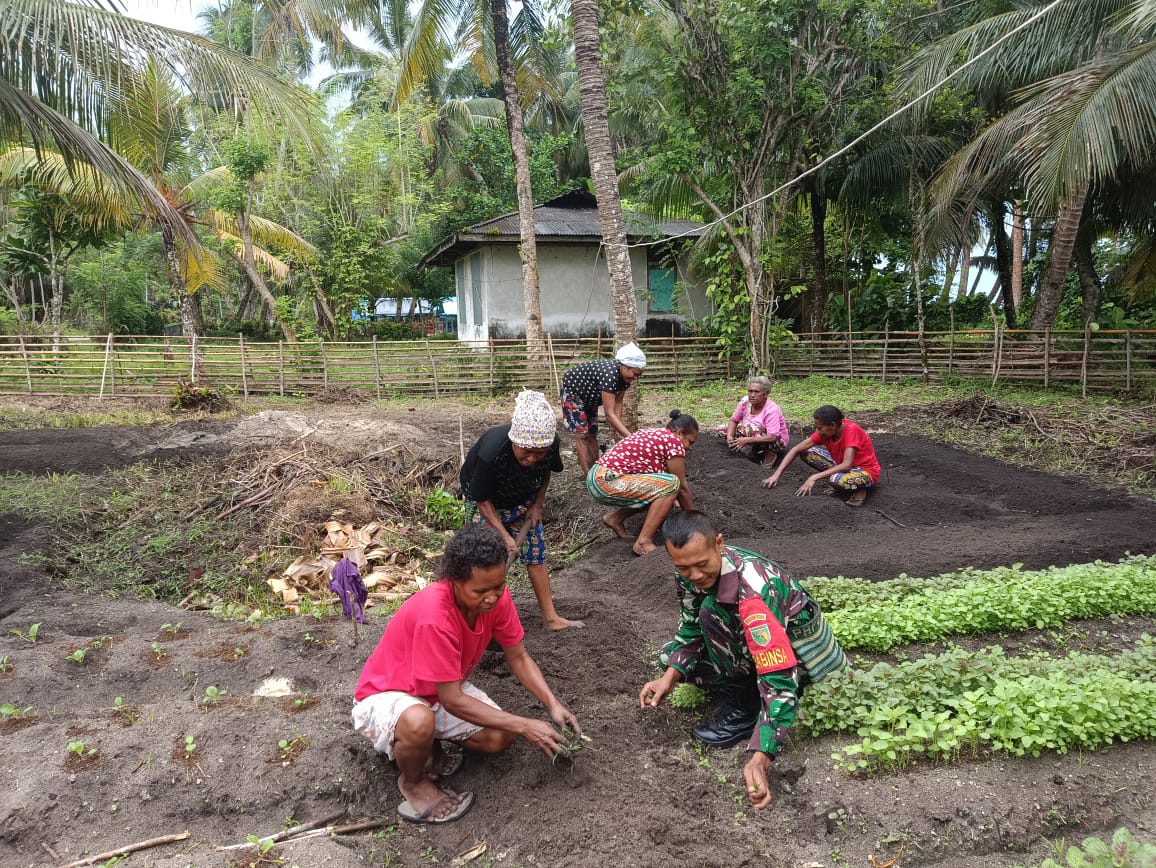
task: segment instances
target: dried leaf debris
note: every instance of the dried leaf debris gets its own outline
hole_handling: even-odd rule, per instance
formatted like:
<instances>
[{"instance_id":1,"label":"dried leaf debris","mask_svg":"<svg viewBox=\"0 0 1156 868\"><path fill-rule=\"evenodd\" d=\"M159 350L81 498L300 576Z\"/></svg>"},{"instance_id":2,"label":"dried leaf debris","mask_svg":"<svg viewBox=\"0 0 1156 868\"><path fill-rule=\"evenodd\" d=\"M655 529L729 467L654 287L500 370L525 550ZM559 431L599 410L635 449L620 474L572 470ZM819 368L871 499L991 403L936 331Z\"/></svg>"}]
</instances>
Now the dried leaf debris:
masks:
<instances>
[{"instance_id":1,"label":"dried leaf debris","mask_svg":"<svg viewBox=\"0 0 1156 868\"><path fill-rule=\"evenodd\" d=\"M318 601L329 601L337 598L327 589L333 568L343 557L356 564L362 572L369 595L367 609L378 601L401 601L429 583L428 576L423 569L424 560L397 549L392 549L381 534L387 528L377 521L357 528L346 522L331 520L324 524L326 532L319 555L301 555L281 575L266 580L271 589L281 596L287 609L295 613L299 612L301 596L305 594ZM439 553L426 553L428 558L436 557Z\"/></svg>"}]
</instances>

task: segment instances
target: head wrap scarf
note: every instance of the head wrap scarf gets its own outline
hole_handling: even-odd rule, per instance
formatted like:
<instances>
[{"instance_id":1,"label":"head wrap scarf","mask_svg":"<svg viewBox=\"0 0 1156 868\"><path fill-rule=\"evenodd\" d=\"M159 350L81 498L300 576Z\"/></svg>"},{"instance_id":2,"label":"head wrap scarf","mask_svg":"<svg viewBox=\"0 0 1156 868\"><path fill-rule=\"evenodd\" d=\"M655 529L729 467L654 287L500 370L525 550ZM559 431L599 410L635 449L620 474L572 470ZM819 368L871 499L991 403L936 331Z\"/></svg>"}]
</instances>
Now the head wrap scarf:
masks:
<instances>
[{"instance_id":1,"label":"head wrap scarf","mask_svg":"<svg viewBox=\"0 0 1156 868\"><path fill-rule=\"evenodd\" d=\"M628 367L640 369L644 369L647 365L645 354L633 341L625 345L618 350L615 357L619 363Z\"/></svg>"},{"instance_id":2,"label":"head wrap scarf","mask_svg":"<svg viewBox=\"0 0 1156 868\"><path fill-rule=\"evenodd\" d=\"M553 409L541 392L524 390L516 398L516 406L512 417L509 435L510 442L526 448L542 448L552 446L556 436L557 420Z\"/></svg>"}]
</instances>

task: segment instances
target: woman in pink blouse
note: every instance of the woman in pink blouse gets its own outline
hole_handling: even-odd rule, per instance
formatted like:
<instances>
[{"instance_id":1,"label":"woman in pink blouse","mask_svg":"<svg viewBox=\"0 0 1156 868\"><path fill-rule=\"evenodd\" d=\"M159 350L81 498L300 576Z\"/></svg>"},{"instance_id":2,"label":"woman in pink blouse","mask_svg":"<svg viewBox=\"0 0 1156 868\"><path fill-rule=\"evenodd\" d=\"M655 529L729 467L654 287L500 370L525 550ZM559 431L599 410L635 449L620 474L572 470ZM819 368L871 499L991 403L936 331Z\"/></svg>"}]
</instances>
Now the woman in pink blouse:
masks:
<instances>
[{"instance_id":1,"label":"woman in pink blouse","mask_svg":"<svg viewBox=\"0 0 1156 868\"><path fill-rule=\"evenodd\" d=\"M638 512L647 511L643 526L632 546L635 554L642 555L657 549L653 536L676 502L684 509L694 509L693 500L685 475L685 453L697 440L699 428L697 420L675 409L670 414L671 420L665 428L643 429L619 441L591 468L586 478L587 489L597 502L616 508L602 517L604 523L623 539L632 539L624 525L625 519Z\"/></svg>"},{"instance_id":2,"label":"woman in pink blouse","mask_svg":"<svg viewBox=\"0 0 1156 868\"><path fill-rule=\"evenodd\" d=\"M728 423L719 433L725 435L728 446L735 451L749 450L748 456L757 463L773 465L776 460L787 452L789 441L789 430L784 416L778 405L769 399L770 379L764 376L758 376L749 380L747 395L740 400Z\"/></svg>"}]
</instances>

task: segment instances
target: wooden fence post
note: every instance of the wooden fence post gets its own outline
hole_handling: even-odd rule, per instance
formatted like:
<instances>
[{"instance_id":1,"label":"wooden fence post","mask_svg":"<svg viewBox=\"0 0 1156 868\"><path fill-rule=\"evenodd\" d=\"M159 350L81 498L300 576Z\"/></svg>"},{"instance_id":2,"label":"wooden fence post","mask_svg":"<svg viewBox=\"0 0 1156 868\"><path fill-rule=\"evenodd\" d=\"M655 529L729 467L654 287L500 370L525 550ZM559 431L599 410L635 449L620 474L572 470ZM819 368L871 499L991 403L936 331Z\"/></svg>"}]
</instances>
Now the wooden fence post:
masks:
<instances>
[{"instance_id":1,"label":"wooden fence post","mask_svg":"<svg viewBox=\"0 0 1156 868\"><path fill-rule=\"evenodd\" d=\"M848 337L848 350L849 372L849 377L853 379L855 375L853 344L853 331L851 331L849 326Z\"/></svg>"},{"instance_id":2,"label":"wooden fence post","mask_svg":"<svg viewBox=\"0 0 1156 868\"><path fill-rule=\"evenodd\" d=\"M248 398L245 343L243 333L239 332L238 335L239 341L240 361L242 385L242 392L244 400Z\"/></svg>"},{"instance_id":3,"label":"wooden fence post","mask_svg":"<svg viewBox=\"0 0 1156 868\"><path fill-rule=\"evenodd\" d=\"M436 364L430 347L430 343L427 336L425 340L425 346L428 358L431 365L433 376L435 391L435 398L440 397L440 389Z\"/></svg>"},{"instance_id":4,"label":"wooden fence post","mask_svg":"<svg viewBox=\"0 0 1156 868\"><path fill-rule=\"evenodd\" d=\"M1003 336L1004 331L996 320L993 336L992 382L993 387L997 384L998 378L1002 365Z\"/></svg>"},{"instance_id":5,"label":"wooden fence post","mask_svg":"<svg viewBox=\"0 0 1156 868\"><path fill-rule=\"evenodd\" d=\"M1131 383L1132 379L1131 374L1131 354L1130 329L1125 329L1125 351L1126 373L1126 391L1130 392L1132 387Z\"/></svg>"},{"instance_id":6,"label":"wooden fence post","mask_svg":"<svg viewBox=\"0 0 1156 868\"><path fill-rule=\"evenodd\" d=\"M889 344L889 317L885 321L885 328L884 343L882 361L882 367L881 380L883 385L886 385L887 379L887 367Z\"/></svg>"},{"instance_id":7,"label":"wooden fence post","mask_svg":"<svg viewBox=\"0 0 1156 868\"><path fill-rule=\"evenodd\" d=\"M554 351L552 341L552 335L547 332L547 343L555 391L556 394L560 394L560 384Z\"/></svg>"},{"instance_id":8,"label":"wooden fence post","mask_svg":"<svg viewBox=\"0 0 1156 868\"><path fill-rule=\"evenodd\" d=\"M1050 377L1051 343L1052 345L1051 332L1051 328L1047 327L1044 333L1044 361L1043 382L1045 391L1049 389Z\"/></svg>"},{"instance_id":9,"label":"wooden fence post","mask_svg":"<svg viewBox=\"0 0 1156 868\"><path fill-rule=\"evenodd\" d=\"M493 337L488 337L489 363L489 394L494 395L495 375L495 349Z\"/></svg>"},{"instance_id":10,"label":"wooden fence post","mask_svg":"<svg viewBox=\"0 0 1156 868\"><path fill-rule=\"evenodd\" d=\"M372 336L372 345L375 369L376 398L380 401L382 394L382 387L379 351L376 334Z\"/></svg>"},{"instance_id":11,"label":"wooden fence post","mask_svg":"<svg viewBox=\"0 0 1156 868\"><path fill-rule=\"evenodd\" d=\"M815 333L811 333L809 337L809 375L814 376L815 352Z\"/></svg>"},{"instance_id":12,"label":"wooden fence post","mask_svg":"<svg viewBox=\"0 0 1156 868\"><path fill-rule=\"evenodd\" d=\"M328 388L328 372L327 359L325 351L324 340L320 338L318 340L321 357L323 380L323 388Z\"/></svg>"},{"instance_id":13,"label":"wooden fence post","mask_svg":"<svg viewBox=\"0 0 1156 868\"><path fill-rule=\"evenodd\" d=\"M680 382L679 352L675 340L675 331L676 327L674 321L671 324L671 348L674 361L675 385L677 386Z\"/></svg>"},{"instance_id":14,"label":"wooden fence post","mask_svg":"<svg viewBox=\"0 0 1156 868\"><path fill-rule=\"evenodd\" d=\"M197 381L197 372L198 334L194 331L190 344L190 383L195 385Z\"/></svg>"},{"instance_id":15,"label":"wooden fence post","mask_svg":"<svg viewBox=\"0 0 1156 868\"><path fill-rule=\"evenodd\" d=\"M33 394L33 388L30 370L30 365L29 358L22 334L18 337L25 371L28 393Z\"/></svg>"},{"instance_id":16,"label":"wooden fence post","mask_svg":"<svg viewBox=\"0 0 1156 868\"><path fill-rule=\"evenodd\" d=\"M112 334L107 335L106 346L106 350L102 370L99 393L98 398L103 399L104 395L106 378L108 373L111 350Z\"/></svg>"},{"instance_id":17,"label":"wooden fence post","mask_svg":"<svg viewBox=\"0 0 1156 868\"><path fill-rule=\"evenodd\" d=\"M948 376L953 373L955 335L954 320L954 303L949 306L950 323L949 346L948 371Z\"/></svg>"},{"instance_id":18,"label":"wooden fence post","mask_svg":"<svg viewBox=\"0 0 1156 868\"><path fill-rule=\"evenodd\" d=\"M1082 398L1086 398L1087 394L1087 382L1088 364L1091 341L1091 329L1086 326L1084 332L1084 343L1081 367L1081 394Z\"/></svg>"},{"instance_id":19,"label":"wooden fence post","mask_svg":"<svg viewBox=\"0 0 1156 868\"><path fill-rule=\"evenodd\" d=\"M597 337L596 354L597 358L601 358L602 325L601 322L598 325Z\"/></svg>"},{"instance_id":20,"label":"wooden fence post","mask_svg":"<svg viewBox=\"0 0 1156 868\"><path fill-rule=\"evenodd\" d=\"M278 341L278 349L279 365L278 369L279 375L279 393L282 398L285 394L285 380L284 357L284 350L283 341Z\"/></svg>"}]
</instances>

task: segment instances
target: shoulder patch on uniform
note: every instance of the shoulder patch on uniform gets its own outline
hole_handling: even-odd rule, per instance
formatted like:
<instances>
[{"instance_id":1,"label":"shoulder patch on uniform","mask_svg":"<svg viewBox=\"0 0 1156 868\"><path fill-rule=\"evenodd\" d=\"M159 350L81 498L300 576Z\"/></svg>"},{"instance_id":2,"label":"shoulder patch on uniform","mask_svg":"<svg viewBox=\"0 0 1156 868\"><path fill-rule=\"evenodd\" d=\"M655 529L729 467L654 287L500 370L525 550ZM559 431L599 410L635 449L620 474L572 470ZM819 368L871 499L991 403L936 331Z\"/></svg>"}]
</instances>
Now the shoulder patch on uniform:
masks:
<instances>
[{"instance_id":1,"label":"shoulder patch on uniform","mask_svg":"<svg viewBox=\"0 0 1156 868\"><path fill-rule=\"evenodd\" d=\"M764 601L758 597L749 597L739 602L739 613L748 647L752 656L758 675L796 667L796 658L786 632Z\"/></svg>"}]
</instances>

